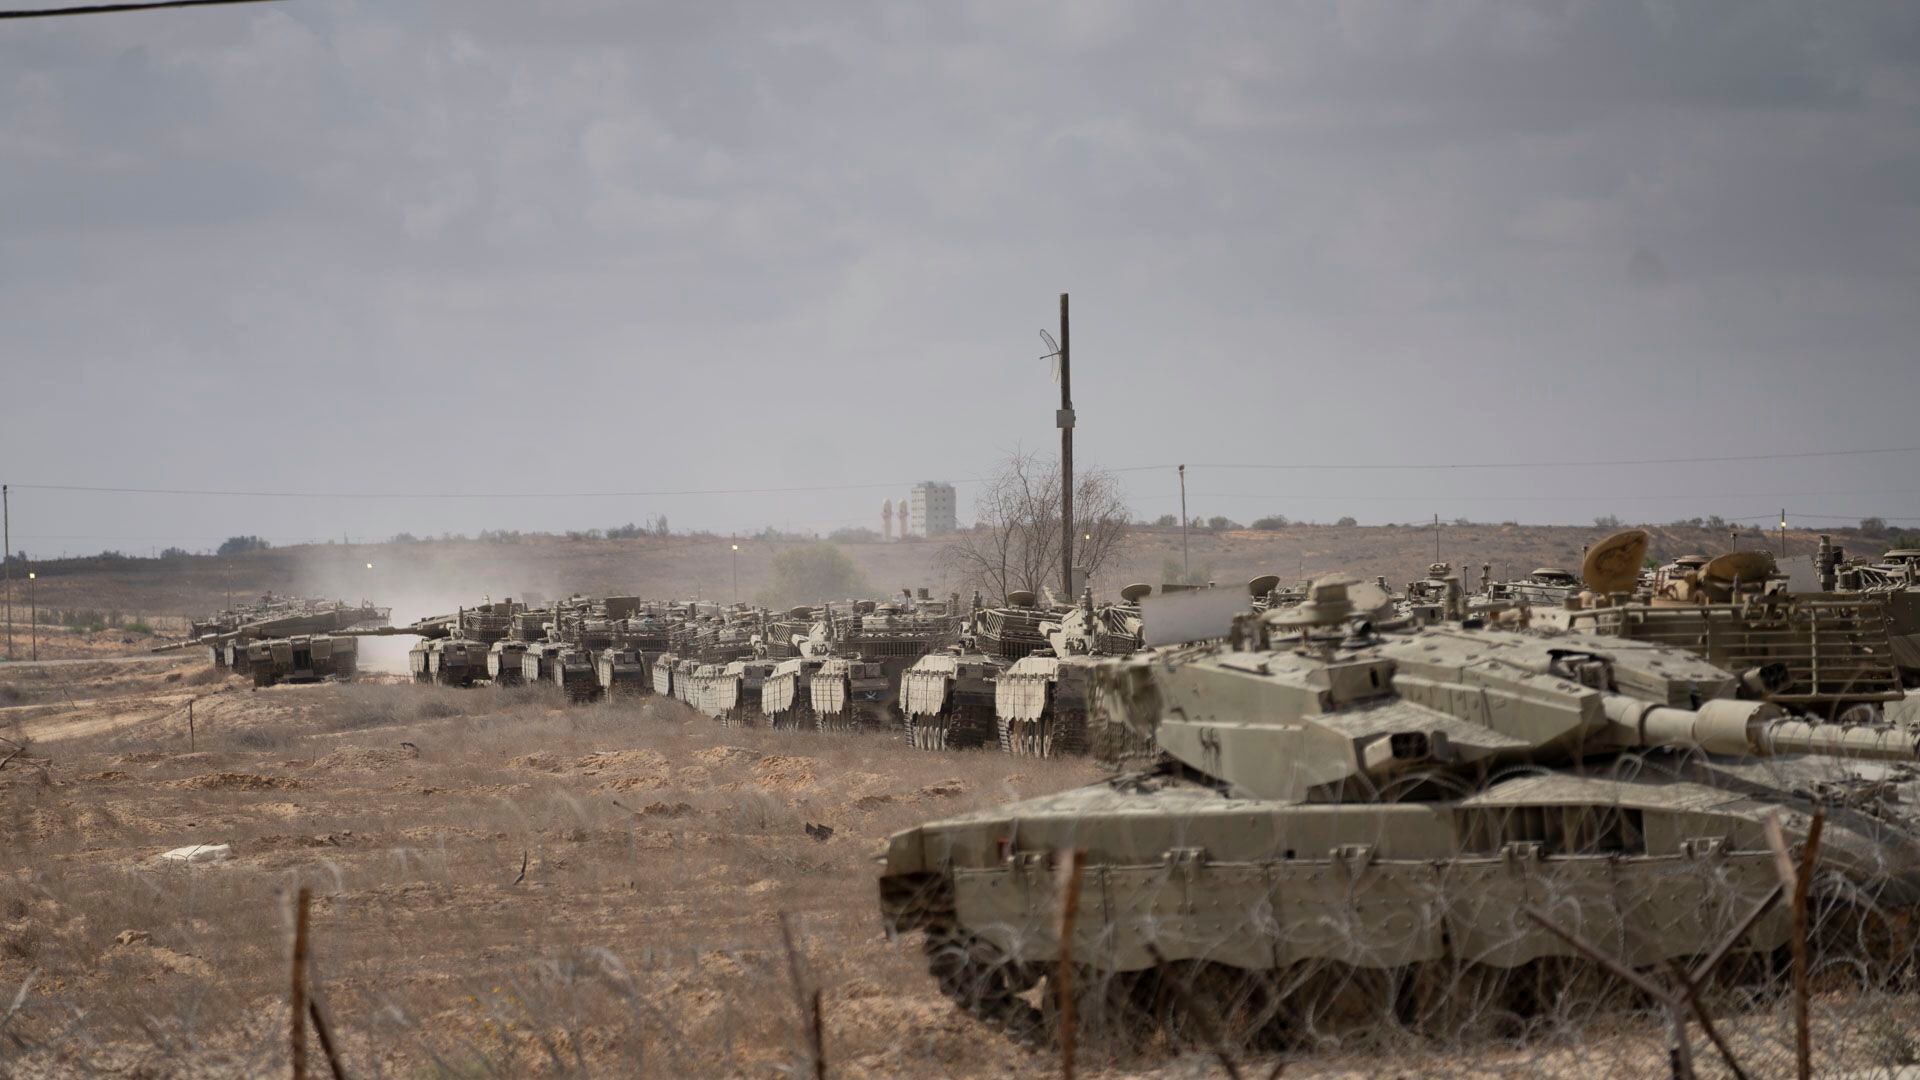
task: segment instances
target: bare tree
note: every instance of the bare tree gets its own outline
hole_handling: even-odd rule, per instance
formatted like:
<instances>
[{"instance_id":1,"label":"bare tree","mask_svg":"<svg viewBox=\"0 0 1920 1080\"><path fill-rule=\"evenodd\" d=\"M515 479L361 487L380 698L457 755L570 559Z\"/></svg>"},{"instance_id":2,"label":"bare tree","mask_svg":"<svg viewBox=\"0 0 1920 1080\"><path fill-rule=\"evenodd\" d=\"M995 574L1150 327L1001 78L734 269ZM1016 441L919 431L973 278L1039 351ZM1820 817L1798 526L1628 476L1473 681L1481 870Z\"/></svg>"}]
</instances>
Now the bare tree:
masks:
<instances>
[{"instance_id":1,"label":"bare tree","mask_svg":"<svg viewBox=\"0 0 1920 1080\"><path fill-rule=\"evenodd\" d=\"M1059 585L1061 531L1060 474L1057 459L1015 453L976 496L977 525L952 535L939 553L941 567L964 587L997 599L1019 589L1036 592ZM1108 564L1128 530L1128 515L1117 478L1101 469L1080 469L1074 493L1074 564L1089 580Z\"/></svg>"}]
</instances>

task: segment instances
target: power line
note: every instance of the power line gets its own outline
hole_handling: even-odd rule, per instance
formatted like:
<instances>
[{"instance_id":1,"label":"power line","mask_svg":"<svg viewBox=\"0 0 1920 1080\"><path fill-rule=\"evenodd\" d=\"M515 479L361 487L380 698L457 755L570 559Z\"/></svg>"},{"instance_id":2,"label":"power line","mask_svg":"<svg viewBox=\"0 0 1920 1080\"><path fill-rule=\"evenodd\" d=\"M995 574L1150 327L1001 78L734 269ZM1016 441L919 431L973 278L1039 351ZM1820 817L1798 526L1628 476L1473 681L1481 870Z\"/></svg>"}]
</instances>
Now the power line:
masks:
<instances>
[{"instance_id":1,"label":"power line","mask_svg":"<svg viewBox=\"0 0 1920 1080\"><path fill-rule=\"evenodd\" d=\"M1520 461L1435 463L1425 462L1380 463L1318 462L1282 463L1188 463L1187 468L1307 471L1373 471L1394 470L1427 471L1489 469L1608 467L1719 463L1823 458L1885 454L1920 453L1920 446L1778 453L1608 460L1582 459L1553 461L1533 460ZM1178 468L1172 464L1115 467L1111 472L1134 472Z\"/></svg>"},{"instance_id":2,"label":"power line","mask_svg":"<svg viewBox=\"0 0 1920 1080\"><path fill-rule=\"evenodd\" d=\"M0 19L20 19L112 13L160 9L268 2L277 2L277 0L147 0L146 2L112 3L67 7L0 11Z\"/></svg>"},{"instance_id":3,"label":"power line","mask_svg":"<svg viewBox=\"0 0 1920 1080\"><path fill-rule=\"evenodd\" d=\"M1801 498L1836 496L1920 496L1920 490L1855 490L1849 491L1759 492L1729 493L1706 491L1676 494L1554 495L1489 495L1431 494L1375 496L1371 495L1220 492L1189 492L1190 497L1249 499L1276 501L1470 503L1501 502L1574 502L1671 501L1704 502L1726 499ZM1136 496L1142 500L1179 498L1175 493L1153 493Z\"/></svg>"},{"instance_id":4,"label":"power line","mask_svg":"<svg viewBox=\"0 0 1920 1080\"><path fill-rule=\"evenodd\" d=\"M915 480L764 487L591 491L450 492L442 491L379 492L331 491L234 490L94 485L21 483L12 485L18 489L109 494L142 494L208 497L447 500L641 498L786 494L865 490L893 490L920 482ZM1778 453L1638 459L1435 463L1425 462L1373 463L1325 462L1188 464L1189 468L1304 471L1400 470L1421 471L1487 469L1597 467L1693 464L1808 459L1885 454L1920 453L1920 446ZM1175 469L1176 464L1127 466L1106 470L1117 473ZM991 482L991 477L971 477L948 482L959 484Z\"/></svg>"},{"instance_id":5,"label":"power line","mask_svg":"<svg viewBox=\"0 0 1920 1080\"><path fill-rule=\"evenodd\" d=\"M629 491L599 491L451 492L429 491L399 492L344 492L227 490L22 483L11 485L18 489L86 493L222 497L403 500L435 499L452 500L646 498L657 497L783 494L860 490L897 490L923 481L910 480L888 482L749 488L730 488ZM986 482L982 477L948 481L956 484Z\"/></svg>"}]
</instances>

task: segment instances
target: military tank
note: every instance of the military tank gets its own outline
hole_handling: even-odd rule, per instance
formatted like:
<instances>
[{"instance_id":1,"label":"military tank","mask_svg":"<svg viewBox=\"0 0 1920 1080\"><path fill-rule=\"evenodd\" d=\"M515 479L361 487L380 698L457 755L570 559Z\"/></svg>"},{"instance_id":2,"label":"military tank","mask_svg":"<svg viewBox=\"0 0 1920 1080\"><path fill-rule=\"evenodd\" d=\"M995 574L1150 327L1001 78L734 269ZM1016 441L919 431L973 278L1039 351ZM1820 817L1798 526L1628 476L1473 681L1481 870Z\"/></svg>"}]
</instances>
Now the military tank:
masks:
<instances>
[{"instance_id":1,"label":"military tank","mask_svg":"<svg viewBox=\"0 0 1920 1080\"><path fill-rule=\"evenodd\" d=\"M1639 573L1649 544L1646 532L1626 529L1589 548L1581 570L1584 590L1558 606L1539 609L1527 618L1536 629L1560 628L1677 647L1705 658L1724 669L1746 675L1742 693L1833 720L1851 712L1878 713L1889 703L1903 698L1887 595L1881 593L1794 592L1768 552L1730 552L1671 578L1659 574L1644 586Z\"/></svg>"},{"instance_id":2,"label":"military tank","mask_svg":"<svg viewBox=\"0 0 1920 1080\"><path fill-rule=\"evenodd\" d=\"M511 609L507 635L490 643L485 660L487 676L494 685L504 687L522 685L524 677L524 658L532 644L545 639L548 613L545 609L535 609L522 606Z\"/></svg>"},{"instance_id":3,"label":"military tank","mask_svg":"<svg viewBox=\"0 0 1920 1080\"><path fill-rule=\"evenodd\" d=\"M1010 593L1000 607L982 607L978 593L956 644L921 657L901 676L899 700L909 744L921 750L959 749L988 745L997 741L996 680L1018 660L1049 645L1042 624L1058 617L1051 607L1041 607L1034 592L1021 590Z\"/></svg>"},{"instance_id":4,"label":"military tank","mask_svg":"<svg viewBox=\"0 0 1920 1080\"><path fill-rule=\"evenodd\" d=\"M279 597L268 592L258 602L237 606L190 622L190 638L153 647L152 652L165 653L199 646L208 648L212 665L255 678L256 685L264 686L279 681L305 681L332 676L352 678L356 643L347 641L334 648L339 635L348 630L385 626L391 611L364 601L354 606L345 602Z\"/></svg>"},{"instance_id":5,"label":"military tank","mask_svg":"<svg viewBox=\"0 0 1920 1080\"><path fill-rule=\"evenodd\" d=\"M1827 810L1813 939L1869 968L1907 962L1883 934L1920 906L1920 824L1914 819L1916 732L1787 718L1776 704L1735 698L1739 676L1670 645L1446 625L1383 632L1391 608L1357 609L1343 580L1320 580L1297 608L1238 617L1222 641L1159 648L1099 665L1094 688L1107 712L1158 743L1163 763L1076 790L932 822L890 837L878 886L886 928L922 934L931 972L944 993L969 1013L1024 1041L1048 1040L1062 963L1061 853L1085 859L1069 948L1079 1038L1129 1044L1210 1024L1234 1042L1292 1045L1388 1025L1449 1036L1485 1024L1507 1033L1608 977L1521 912L1530 904L1637 968L1698 959L1779 891L1764 822L1781 814L1789 841L1801 840L1815 810ZM1776 904L1731 943L1733 970L1756 971L1778 961L1789 934L1787 905Z\"/></svg>"},{"instance_id":6,"label":"military tank","mask_svg":"<svg viewBox=\"0 0 1920 1080\"><path fill-rule=\"evenodd\" d=\"M421 640L408 649L409 672L414 683L469 687L488 678L489 647L509 634L515 615L524 609L511 598L497 602L487 601L473 607L460 607L453 613L423 618L404 626L349 630L351 636L418 636Z\"/></svg>"},{"instance_id":7,"label":"military tank","mask_svg":"<svg viewBox=\"0 0 1920 1080\"><path fill-rule=\"evenodd\" d=\"M1920 687L1920 549L1889 549L1878 559L1848 560L1843 549L1834 545L1829 536L1822 535L1814 561L1823 591L1878 596L1886 606L1894 662L1906 688Z\"/></svg>"},{"instance_id":8,"label":"military tank","mask_svg":"<svg viewBox=\"0 0 1920 1080\"><path fill-rule=\"evenodd\" d=\"M1130 654L1142 646L1142 626L1139 601L1151 593L1151 585L1137 584L1123 588L1120 603L1095 606L1090 590L1082 595L1080 602L1057 619L1040 624L1049 646L1017 659L995 679L995 721L1000 750L1019 756L1049 757L1084 754L1090 750L1088 718L1090 675L1100 659ZM1265 590L1250 595L1252 602L1270 597L1274 587L1270 583Z\"/></svg>"}]
</instances>

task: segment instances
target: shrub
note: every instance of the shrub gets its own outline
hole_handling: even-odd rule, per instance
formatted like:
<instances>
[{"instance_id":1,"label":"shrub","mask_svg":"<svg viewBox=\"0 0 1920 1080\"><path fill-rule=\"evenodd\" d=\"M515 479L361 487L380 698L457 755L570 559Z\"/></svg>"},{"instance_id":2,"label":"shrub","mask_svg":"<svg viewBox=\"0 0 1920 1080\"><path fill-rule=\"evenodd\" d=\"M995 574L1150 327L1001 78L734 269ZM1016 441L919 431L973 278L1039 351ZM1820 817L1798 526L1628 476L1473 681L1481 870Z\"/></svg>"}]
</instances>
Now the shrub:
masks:
<instances>
[{"instance_id":1,"label":"shrub","mask_svg":"<svg viewBox=\"0 0 1920 1080\"><path fill-rule=\"evenodd\" d=\"M794 548L776 555L772 563L772 583L761 594L760 601L768 606L779 607L867 594L872 590L854 563L834 544L821 542Z\"/></svg>"},{"instance_id":2,"label":"shrub","mask_svg":"<svg viewBox=\"0 0 1920 1080\"><path fill-rule=\"evenodd\" d=\"M228 538L218 548L216 554L220 556L230 556L269 549L271 545L262 538L252 535L241 535Z\"/></svg>"}]
</instances>

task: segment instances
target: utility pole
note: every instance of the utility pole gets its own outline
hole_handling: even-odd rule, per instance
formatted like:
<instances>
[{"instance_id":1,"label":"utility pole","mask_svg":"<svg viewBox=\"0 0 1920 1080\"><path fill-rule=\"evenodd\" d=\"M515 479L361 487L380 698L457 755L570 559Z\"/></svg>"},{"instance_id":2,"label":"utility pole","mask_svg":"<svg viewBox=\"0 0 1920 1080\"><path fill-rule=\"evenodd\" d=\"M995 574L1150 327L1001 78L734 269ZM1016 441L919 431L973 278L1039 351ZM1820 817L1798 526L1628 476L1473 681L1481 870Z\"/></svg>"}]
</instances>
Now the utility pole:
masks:
<instances>
[{"instance_id":1,"label":"utility pole","mask_svg":"<svg viewBox=\"0 0 1920 1080\"><path fill-rule=\"evenodd\" d=\"M32 660L37 663L37 598L36 572L30 570L28 574L30 601L30 637L31 647L30 656Z\"/></svg>"},{"instance_id":2,"label":"utility pole","mask_svg":"<svg viewBox=\"0 0 1920 1080\"><path fill-rule=\"evenodd\" d=\"M1787 521L1786 512L1783 507L1780 512L1780 532L1781 558L1784 563L1787 553Z\"/></svg>"},{"instance_id":3,"label":"utility pole","mask_svg":"<svg viewBox=\"0 0 1920 1080\"><path fill-rule=\"evenodd\" d=\"M1440 560L1440 521L1437 512L1434 516L1433 528L1434 532L1434 557L1433 562L1437 564Z\"/></svg>"},{"instance_id":4,"label":"utility pole","mask_svg":"<svg viewBox=\"0 0 1920 1080\"><path fill-rule=\"evenodd\" d=\"M0 484L0 563L4 563L5 578L6 628L7 660L14 660L12 626L12 596L11 587L12 551L10 543L10 514L9 485Z\"/></svg>"},{"instance_id":5,"label":"utility pole","mask_svg":"<svg viewBox=\"0 0 1920 1080\"><path fill-rule=\"evenodd\" d=\"M1185 464L1180 464L1178 468L1180 493L1182 552L1182 574L1184 579L1191 575L1188 564L1188 547L1187 514L1185 483Z\"/></svg>"},{"instance_id":6,"label":"utility pole","mask_svg":"<svg viewBox=\"0 0 1920 1080\"><path fill-rule=\"evenodd\" d=\"M736 538L731 544L732 582L733 602L738 603L737 555L739 547Z\"/></svg>"},{"instance_id":7,"label":"utility pole","mask_svg":"<svg viewBox=\"0 0 1920 1080\"><path fill-rule=\"evenodd\" d=\"M1061 431L1062 495L1062 599L1070 603L1075 595L1073 572L1074 553L1072 436L1075 420L1071 399L1070 368L1069 295L1063 292L1060 296L1060 324L1059 359L1061 402L1056 421Z\"/></svg>"}]
</instances>

